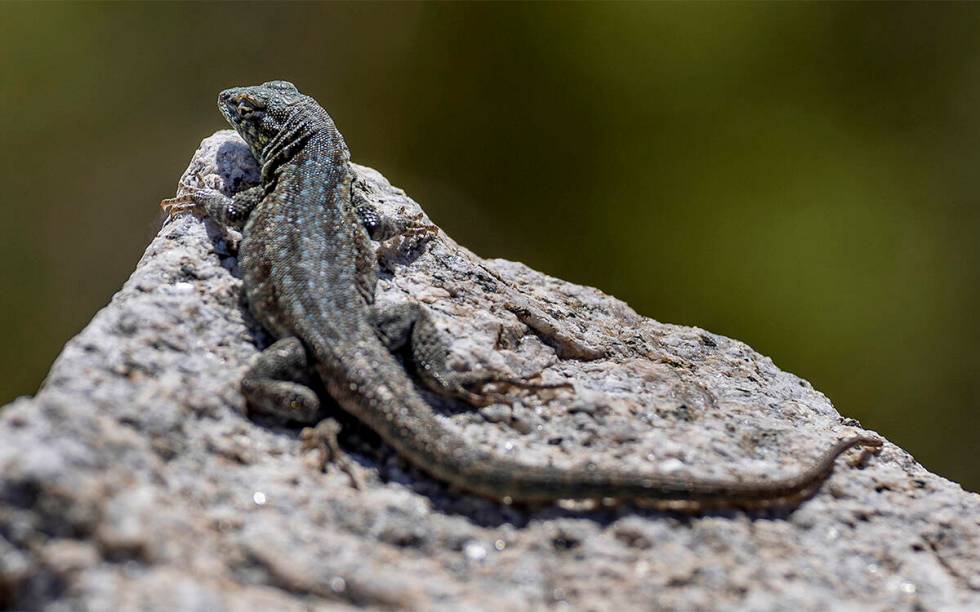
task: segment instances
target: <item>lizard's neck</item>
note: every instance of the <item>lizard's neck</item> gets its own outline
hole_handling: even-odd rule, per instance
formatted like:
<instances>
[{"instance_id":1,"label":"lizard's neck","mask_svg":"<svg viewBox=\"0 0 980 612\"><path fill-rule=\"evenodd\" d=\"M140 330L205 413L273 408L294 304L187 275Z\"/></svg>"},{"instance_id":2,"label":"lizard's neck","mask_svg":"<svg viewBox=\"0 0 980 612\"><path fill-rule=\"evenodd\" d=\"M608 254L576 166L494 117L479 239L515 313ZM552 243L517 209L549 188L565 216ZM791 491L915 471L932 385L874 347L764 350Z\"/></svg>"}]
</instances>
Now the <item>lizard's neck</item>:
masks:
<instances>
[{"instance_id":1,"label":"lizard's neck","mask_svg":"<svg viewBox=\"0 0 980 612\"><path fill-rule=\"evenodd\" d=\"M263 169L272 168L269 176L263 176L263 182L268 194L275 194L259 207L266 212L276 208L280 214L288 210L293 213L280 221L299 232L315 231L333 233L344 229L350 221L350 173L349 154L342 140L336 132L322 131L310 136L277 166L266 165Z\"/></svg>"},{"instance_id":2,"label":"lizard's neck","mask_svg":"<svg viewBox=\"0 0 980 612\"><path fill-rule=\"evenodd\" d=\"M342 169L346 171L350 158L347 146L343 138L328 115L323 110L317 114L295 113L277 134L266 144L261 153L262 165L261 172L262 182L266 184L275 182L284 168L296 169L303 168L316 173L324 179L339 178L333 176L334 171Z\"/></svg>"}]
</instances>

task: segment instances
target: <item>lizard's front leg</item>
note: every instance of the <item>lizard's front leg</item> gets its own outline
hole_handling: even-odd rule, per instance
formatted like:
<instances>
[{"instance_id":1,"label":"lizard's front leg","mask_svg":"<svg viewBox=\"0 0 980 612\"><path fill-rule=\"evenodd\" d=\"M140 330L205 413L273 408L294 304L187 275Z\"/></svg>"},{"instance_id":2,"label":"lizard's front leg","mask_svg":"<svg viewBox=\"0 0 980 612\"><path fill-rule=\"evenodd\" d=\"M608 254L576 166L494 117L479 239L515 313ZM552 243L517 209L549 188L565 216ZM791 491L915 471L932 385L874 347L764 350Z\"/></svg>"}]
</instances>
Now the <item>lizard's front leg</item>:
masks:
<instances>
[{"instance_id":1,"label":"lizard's front leg","mask_svg":"<svg viewBox=\"0 0 980 612\"><path fill-rule=\"evenodd\" d=\"M366 198L355 196L352 204L355 215L371 239L380 242L385 242L394 238L417 239L435 236L438 232L438 228L433 224L423 221L423 216L419 214L411 215L406 218L384 215Z\"/></svg>"},{"instance_id":2,"label":"lizard's front leg","mask_svg":"<svg viewBox=\"0 0 980 612\"><path fill-rule=\"evenodd\" d=\"M236 193L233 197L227 196L217 190L208 188L184 187L190 192L182 196L161 202L161 206L171 215L184 211L199 211L203 213L221 226L239 230L243 228L251 211L255 208L265 195L265 189L261 186L256 186Z\"/></svg>"},{"instance_id":3,"label":"lizard's front leg","mask_svg":"<svg viewBox=\"0 0 980 612\"><path fill-rule=\"evenodd\" d=\"M408 348L408 355L418 375L430 389L442 395L454 397L478 406L493 402L507 402L509 398L501 394L485 390L484 386L496 383L526 389L568 388L572 386L565 383L553 384L537 383L493 371L459 372L453 370L447 365L450 352L449 343L437 327L428 311L421 305L410 302L394 305L373 307L370 315L378 336L390 351L395 352Z\"/></svg>"}]
</instances>

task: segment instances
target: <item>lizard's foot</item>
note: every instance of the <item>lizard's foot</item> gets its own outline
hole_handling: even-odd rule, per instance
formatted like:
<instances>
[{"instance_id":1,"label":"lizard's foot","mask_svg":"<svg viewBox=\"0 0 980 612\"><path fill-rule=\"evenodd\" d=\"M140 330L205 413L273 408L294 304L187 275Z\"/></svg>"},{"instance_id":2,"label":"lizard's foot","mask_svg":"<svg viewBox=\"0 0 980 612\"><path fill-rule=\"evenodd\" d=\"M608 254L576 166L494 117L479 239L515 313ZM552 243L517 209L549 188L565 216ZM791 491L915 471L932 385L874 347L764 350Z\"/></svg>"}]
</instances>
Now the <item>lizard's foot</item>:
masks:
<instances>
[{"instance_id":1,"label":"lizard's foot","mask_svg":"<svg viewBox=\"0 0 980 612\"><path fill-rule=\"evenodd\" d=\"M389 268L396 262L401 261L407 258L412 258L423 252L424 248L432 241L437 238L439 230L435 225L420 222L416 223L411 222L399 229L397 234L381 242L376 252L377 259L384 267Z\"/></svg>"},{"instance_id":2,"label":"lizard's foot","mask_svg":"<svg viewBox=\"0 0 980 612\"><path fill-rule=\"evenodd\" d=\"M868 436L860 436L857 444L860 448L860 453L849 461L849 465L854 468L865 466L871 456L879 455L883 449L884 443L881 439Z\"/></svg>"},{"instance_id":3,"label":"lizard's foot","mask_svg":"<svg viewBox=\"0 0 980 612\"><path fill-rule=\"evenodd\" d=\"M160 203L161 209L167 214L169 218L173 218L180 214L187 213L197 214L202 216L206 215L206 211L195 196L201 189L195 187L183 186L181 190L185 192L173 198L163 199Z\"/></svg>"},{"instance_id":4,"label":"lizard's foot","mask_svg":"<svg viewBox=\"0 0 980 612\"><path fill-rule=\"evenodd\" d=\"M400 216L384 215L372 204L364 198L359 198L354 204L355 214L371 239L380 243L375 255L377 261L396 260L409 254L418 252L439 234L439 228L425 219L423 213L417 213Z\"/></svg>"},{"instance_id":5,"label":"lizard's foot","mask_svg":"<svg viewBox=\"0 0 980 612\"><path fill-rule=\"evenodd\" d=\"M424 220L424 214L417 213L400 217L384 215L372 204L364 198L357 198L353 205L355 213L371 239L384 243L387 243L393 239L401 241L408 239L416 240L423 237L431 237L438 234L439 228L430 222Z\"/></svg>"},{"instance_id":6,"label":"lizard's foot","mask_svg":"<svg viewBox=\"0 0 980 612\"><path fill-rule=\"evenodd\" d=\"M261 353L255 364L246 374L241 383L241 390L246 399L250 413L266 415L285 421L293 421L303 423L313 423L317 421L320 405L319 399L316 394L308 385L308 363L305 349L300 341L294 337L279 340Z\"/></svg>"},{"instance_id":7,"label":"lizard's foot","mask_svg":"<svg viewBox=\"0 0 980 612\"><path fill-rule=\"evenodd\" d=\"M318 454L317 466L320 472L325 472L328 465L332 463L338 467L348 475L354 488L360 490L364 490L364 485L358 473L354 470L352 462L346 452L341 448L337 437L342 428L334 418L328 418L323 420L314 427L308 427L303 429L300 435L302 442L302 449L307 450L316 450Z\"/></svg>"},{"instance_id":8,"label":"lizard's foot","mask_svg":"<svg viewBox=\"0 0 980 612\"><path fill-rule=\"evenodd\" d=\"M470 373L452 373L444 376L440 386L451 394L462 399L475 406L483 406L495 403L511 403L514 397L503 392L486 388L493 386L530 391L565 389L572 390L575 386L567 382L551 383L543 383L530 380L540 374L527 378L514 377L498 372L474 372Z\"/></svg>"},{"instance_id":9,"label":"lizard's foot","mask_svg":"<svg viewBox=\"0 0 980 612\"><path fill-rule=\"evenodd\" d=\"M442 395L454 397L476 406L481 406L493 403L508 403L513 399L501 392L485 388L493 385L527 390L572 389L571 383L545 383L532 381L540 372L528 377L517 377L504 373L491 371L475 372L454 372L447 364L449 353L449 344L435 325L429 313L417 302L372 309L372 321L380 338L391 351L399 351L408 347L409 356L420 378L430 389Z\"/></svg>"},{"instance_id":10,"label":"lizard's foot","mask_svg":"<svg viewBox=\"0 0 980 612\"><path fill-rule=\"evenodd\" d=\"M227 196L217 189L209 187L203 188L185 185L180 189L184 192L177 197L161 201L161 207L171 218L178 214L189 212L208 217L220 225L240 230L244 225L250 212L264 196L264 190L259 186L236 193L234 197Z\"/></svg>"}]
</instances>

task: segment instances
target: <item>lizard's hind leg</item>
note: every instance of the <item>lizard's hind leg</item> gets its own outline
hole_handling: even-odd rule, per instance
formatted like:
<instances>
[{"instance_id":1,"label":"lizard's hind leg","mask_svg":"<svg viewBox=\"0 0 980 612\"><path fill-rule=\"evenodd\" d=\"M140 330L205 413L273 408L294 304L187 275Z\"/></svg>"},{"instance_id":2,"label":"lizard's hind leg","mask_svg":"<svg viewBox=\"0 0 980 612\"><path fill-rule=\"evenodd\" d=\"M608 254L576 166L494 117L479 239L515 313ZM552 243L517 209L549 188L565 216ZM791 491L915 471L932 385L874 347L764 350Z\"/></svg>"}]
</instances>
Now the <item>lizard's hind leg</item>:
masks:
<instances>
[{"instance_id":1,"label":"lizard's hind leg","mask_svg":"<svg viewBox=\"0 0 980 612\"><path fill-rule=\"evenodd\" d=\"M449 343L437 327L428 311L420 304L410 302L384 307L375 306L370 313L379 337L391 352L406 350L418 375L430 389L442 395L454 397L478 406L496 402L508 403L512 399L503 394L483 389L486 385L497 384L524 389L549 389L570 387L567 383L553 384L537 383L495 371L458 372L451 369L447 363L450 352Z\"/></svg>"},{"instance_id":2,"label":"lizard's hind leg","mask_svg":"<svg viewBox=\"0 0 980 612\"><path fill-rule=\"evenodd\" d=\"M273 417L283 421L292 421L307 424L317 422L320 402L316 394L309 386L310 372L306 350L298 338L288 337L276 342L263 351L244 377L241 384L241 390L246 399L250 412Z\"/></svg>"}]
</instances>

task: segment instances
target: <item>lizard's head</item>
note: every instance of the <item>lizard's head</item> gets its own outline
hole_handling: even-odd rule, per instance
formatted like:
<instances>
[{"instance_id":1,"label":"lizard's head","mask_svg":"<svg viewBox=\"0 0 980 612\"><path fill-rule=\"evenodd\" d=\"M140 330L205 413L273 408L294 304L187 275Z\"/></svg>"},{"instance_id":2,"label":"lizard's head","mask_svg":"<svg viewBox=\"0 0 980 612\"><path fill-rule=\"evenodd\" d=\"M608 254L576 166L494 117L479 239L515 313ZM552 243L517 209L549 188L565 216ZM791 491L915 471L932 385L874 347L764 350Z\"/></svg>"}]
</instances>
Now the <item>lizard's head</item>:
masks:
<instances>
[{"instance_id":1,"label":"lizard's head","mask_svg":"<svg viewBox=\"0 0 980 612\"><path fill-rule=\"evenodd\" d=\"M257 86L229 88L221 92L218 97L218 107L226 119L243 138L260 164L265 162L264 151L269 143L295 119L309 113L312 108L322 111L313 99L300 93L293 84L286 81L270 81Z\"/></svg>"}]
</instances>

